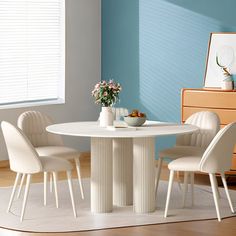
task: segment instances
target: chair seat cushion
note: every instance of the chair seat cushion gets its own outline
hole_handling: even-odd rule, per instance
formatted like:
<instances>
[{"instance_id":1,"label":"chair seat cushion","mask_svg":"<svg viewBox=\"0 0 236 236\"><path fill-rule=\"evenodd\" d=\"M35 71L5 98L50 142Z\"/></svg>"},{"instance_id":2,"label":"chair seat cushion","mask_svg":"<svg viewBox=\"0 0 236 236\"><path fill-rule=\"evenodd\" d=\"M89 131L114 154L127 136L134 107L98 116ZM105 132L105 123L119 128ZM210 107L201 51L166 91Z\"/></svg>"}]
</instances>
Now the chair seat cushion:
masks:
<instances>
[{"instance_id":1,"label":"chair seat cushion","mask_svg":"<svg viewBox=\"0 0 236 236\"><path fill-rule=\"evenodd\" d=\"M167 157L171 159L175 159L186 156L202 156L205 150L204 148L192 146L174 146L174 147L167 149L165 149L159 152L159 157L162 158L167 158Z\"/></svg>"},{"instance_id":2,"label":"chair seat cushion","mask_svg":"<svg viewBox=\"0 0 236 236\"><path fill-rule=\"evenodd\" d=\"M181 171L200 171L199 165L201 160L201 156L187 156L189 157L185 157L179 158L170 162L168 165L168 167L170 170Z\"/></svg>"},{"instance_id":3,"label":"chair seat cushion","mask_svg":"<svg viewBox=\"0 0 236 236\"><path fill-rule=\"evenodd\" d=\"M80 154L78 151L72 148L64 146L43 146L41 147L37 147L36 150L40 157L41 156L55 156L59 158L63 158L68 160L76 158L79 158Z\"/></svg>"},{"instance_id":4,"label":"chair seat cushion","mask_svg":"<svg viewBox=\"0 0 236 236\"><path fill-rule=\"evenodd\" d=\"M61 158L52 157L46 156L40 156L41 164L42 162L43 171L47 171L48 172L53 171L57 172L58 171L63 171L72 170L72 165L69 161L61 159Z\"/></svg>"}]
</instances>

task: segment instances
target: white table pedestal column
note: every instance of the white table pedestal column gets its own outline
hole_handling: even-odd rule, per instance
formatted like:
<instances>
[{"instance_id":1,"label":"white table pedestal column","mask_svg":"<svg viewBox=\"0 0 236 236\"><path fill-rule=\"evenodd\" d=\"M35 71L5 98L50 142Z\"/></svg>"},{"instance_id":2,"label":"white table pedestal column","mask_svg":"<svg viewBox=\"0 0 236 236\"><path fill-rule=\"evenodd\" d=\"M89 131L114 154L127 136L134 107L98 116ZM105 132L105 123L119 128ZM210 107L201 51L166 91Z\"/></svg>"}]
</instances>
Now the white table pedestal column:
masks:
<instances>
[{"instance_id":1,"label":"white table pedestal column","mask_svg":"<svg viewBox=\"0 0 236 236\"><path fill-rule=\"evenodd\" d=\"M132 138L116 138L114 139L113 140L113 204L119 206L123 206L132 205L133 203L133 143Z\"/></svg>"},{"instance_id":2,"label":"white table pedestal column","mask_svg":"<svg viewBox=\"0 0 236 236\"><path fill-rule=\"evenodd\" d=\"M112 211L113 203L112 198L113 200L112 193L112 138L98 138L92 137L91 140L91 211L94 213L106 213Z\"/></svg>"},{"instance_id":3,"label":"white table pedestal column","mask_svg":"<svg viewBox=\"0 0 236 236\"><path fill-rule=\"evenodd\" d=\"M153 212L155 209L155 172L154 167L155 145L154 138L149 137L145 138L133 138L133 169L134 175L133 173L134 183L134 211L137 213L144 213Z\"/></svg>"}]
</instances>

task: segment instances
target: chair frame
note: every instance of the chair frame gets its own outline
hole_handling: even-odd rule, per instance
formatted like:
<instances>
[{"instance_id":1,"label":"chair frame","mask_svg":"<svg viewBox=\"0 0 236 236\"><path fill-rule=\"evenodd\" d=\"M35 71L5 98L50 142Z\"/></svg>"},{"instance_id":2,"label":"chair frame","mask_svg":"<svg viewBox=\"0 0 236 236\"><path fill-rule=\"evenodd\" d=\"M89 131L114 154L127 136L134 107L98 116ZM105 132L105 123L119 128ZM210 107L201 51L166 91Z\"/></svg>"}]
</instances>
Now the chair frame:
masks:
<instances>
[{"instance_id":1,"label":"chair frame","mask_svg":"<svg viewBox=\"0 0 236 236\"><path fill-rule=\"evenodd\" d=\"M200 116L207 115L213 120L215 120L216 124L216 128L213 133L212 137L210 141L214 138L214 135L216 135L220 128L220 123L218 115L215 113L207 111L202 111L195 113L188 118L185 123L186 124L191 124L195 125L196 119L195 121L196 116L202 115ZM155 179L155 191L157 194L158 186L159 183L161 172L163 160L167 157L163 157L159 156L158 161L157 169ZM176 142L176 146L183 146L181 145L187 146L191 146L184 143L182 143L184 139L182 138L187 135L181 135L179 137L178 135ZM208 145L210 142L205 144L205 149L206 149ZM186 134L190 137L192 135L190 134ZM179 181L178 183L180 188L181 189ZM184 172L185 179L187 176L186 177ZM195 178L193 177L192 177L190 178ZM198 147L197 145L196 147ZM185 154L184 156L186 156ZM201 127L200 128L201 130Z\"/></svg>"},{"instance_id":2,"label":"chair frame","mask_svg":"<svg viewBox=\"0 0 236 236\"><path fill-rule=\"evenodd\" d=\"M235 212L230 195L227 184L225 176L225 172L230 168L231 161L231 157L230 153L233 153L234 146L236 142L236 130L236 122L228 125L221 129L212 141L204 153L202 157L199 157L200 160L199 165L199 170L196 170L201 172L208 173L210 180L217 217L218 221L221 221L221 218L219 206L219 198L220 198L218 186L216 178L216 173L219 173L223 184L231 212L235 214ZM178 167L175 169L172 165L170 172L168 188L165 209L164 215L165 219L168 215L168 212L171 192L173 184L174 176L175 171L179 171ZM226 157L223 162L223 160L221 156L225 151ZM183 204L186 198L186 188L185 186L184 197ZM196 171L192 171L184 170L192 174ZM218 153L220 149L222 153ZM192 189L193 192L193 186Z\"/></svg>"},{"instance_id":3,"label":"chair frame","mask_svg":"<svg viewBox=\"0 0 236 236\"><path fill-rule=\"evenodd\" d=\"M24 128L22 124L24 120L27 116L39 116L43 119L44 119L48 126L49 125L53 124L53 123L52 119L48 116L40 112L36 111L26 111L19 116L18 121L18 126L24 133ZM74 158L77 174L78 181L81 195L81 198L84 199L84 193L81 175L80 165L80 161L79 160L80 156L77 156L79 157ZM55 143L52 145L47 145L50 146L64 146L63 141L60 135L50 134L51 136L56 137ZM18 192L17 197L18 199L20 196L22 187L25 179L25 175L23 175L20 183ZM54 178L53 175L50 175L49 182L50 180L50 191L52 194L53 190L53 183L55 184L57 180L56 178L56 181L53 181ZM46 189L47 182L47 178L45 176L44 178L44 189ZM48 204L47 203L46 195L44 195L44 205ZM45 132L47 132L46 130L45 128Z\"/></svg>"},{"instance_id":4,"label":"chair frame","mask_svg":"<svg viewBox=\"0 0 236 236\"><path fill-rule=\"evenodd\" d=\"M21 213L20 217L21 223L24 218L25 212L28 196L31 180L32 175L37 173L44 172L44 178L47 174L47 171L44 171L42 164L38 155L34 148L28 139L20 129L5 121L2 121L1 125L7 148L10 162L10 167L12 171L16 172L16 176L13 187L9 202L7 209L7 212L9 212L11 208L15 195L17 186L21 177L21 181L20 185L24 184L22 180L26 177L26 184L23 201ZM35 159L34 163L38 163L38 166L31 166L28 171L25 169L20 168L22 167L17 167L17 165L13 162L19 158L18 163L23 155L20 144L16 144L20 147L14 146L14 151L12 151L12 147L11 140L14 140L14 137L17 137L17 140L21 140L24 145L23 147L26 148L26 153L32 153L32 159ZM75 205L73 188L71 174L71 170L67 170L66 169L68 183L71 200L74 217L77 217L76 209ZM58 209L58 197L56 180L57 180L57 171L52 171L54 179L55 196L56 202L56 206ZM18 158L16 153L19 148L21 154L20 154ZM13 137L11 137L7 134L9 129ZM44 184L44 196L46 196L46 189Z\"/></svg>"}]
</instances>

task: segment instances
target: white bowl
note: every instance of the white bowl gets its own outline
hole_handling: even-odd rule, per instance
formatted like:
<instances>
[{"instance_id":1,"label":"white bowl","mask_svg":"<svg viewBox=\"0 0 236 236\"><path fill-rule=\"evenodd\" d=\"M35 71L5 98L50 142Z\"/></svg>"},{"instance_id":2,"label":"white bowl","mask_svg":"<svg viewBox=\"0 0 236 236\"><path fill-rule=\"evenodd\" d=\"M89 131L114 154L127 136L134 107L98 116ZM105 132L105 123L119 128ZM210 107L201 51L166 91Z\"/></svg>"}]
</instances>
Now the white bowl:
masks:
<instances>
[{"instance_id":1,"label":"white bowl","mask_svg":"<svg viewBox=\"0 0 236 236\"><path fill-rule=\"evenodd\" d=\"M126 116L125 115L124 120L128 126L133 126L135 127L140 126L144 124L146 120L146 117L134 117Z\"/></svg>"}]
</instances>

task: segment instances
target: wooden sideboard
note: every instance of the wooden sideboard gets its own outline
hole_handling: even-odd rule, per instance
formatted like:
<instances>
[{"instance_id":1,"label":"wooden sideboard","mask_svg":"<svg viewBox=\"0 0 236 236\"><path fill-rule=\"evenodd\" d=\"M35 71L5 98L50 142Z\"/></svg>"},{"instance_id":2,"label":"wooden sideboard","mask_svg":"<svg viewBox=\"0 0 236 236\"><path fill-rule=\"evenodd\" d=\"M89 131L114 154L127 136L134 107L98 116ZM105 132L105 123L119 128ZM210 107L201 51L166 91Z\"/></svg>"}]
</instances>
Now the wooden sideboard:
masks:
<instances>
[{"instance_id":1,"label":"wooden sideboard","mask_svg":"<svg viewBox=\"0 0 236 236\"><path fill-rule=\"evenodd\" d=\"M217 113L220 119L221 128L230 123L236 121L236 92L234 91L213 90L203 89L182 89L182 99L181 103L182 111L182 123L191 115L199 111L211 111ZM231 170L228 174L236 174L236 146L234 152L232 159L232 163Z\"/></svg>"}]
</instances>

